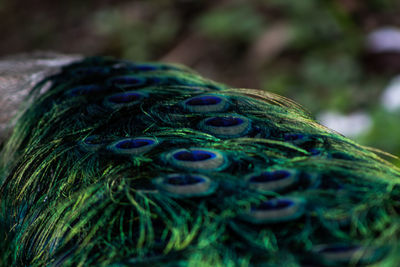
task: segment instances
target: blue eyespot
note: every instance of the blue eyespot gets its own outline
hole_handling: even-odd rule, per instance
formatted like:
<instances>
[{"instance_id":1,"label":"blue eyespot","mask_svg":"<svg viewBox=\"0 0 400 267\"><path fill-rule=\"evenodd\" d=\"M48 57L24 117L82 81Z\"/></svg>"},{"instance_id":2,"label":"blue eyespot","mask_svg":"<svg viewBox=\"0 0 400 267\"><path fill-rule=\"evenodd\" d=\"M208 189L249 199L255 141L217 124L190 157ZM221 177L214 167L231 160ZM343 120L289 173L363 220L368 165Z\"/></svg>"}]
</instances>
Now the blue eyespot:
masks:
<instances>
[{"instance_id":1,"label":"blue eyespot","mask_svg":"<svg viewBox=\"0 0 400 267\"><path fill-rule=\"evenodd\" d=\"M139 71L153 71L159 69L155 66L153 65L149 65L142 64L138 65L133 66L133 69Z\"/></svg>"},{"instance_id":2,"label":"blue eyespot","mask_svg":"<svg viewBox=\"0 0 400 267\"><path fill-rule=\"evenodd\" d=\"M313 149L314 148L318 149L318 148L323 142L323 138L319 136L311 134L295 133L288 133L284 134L284 141L290 142L296 145L301 146L305 146L304 148L309 151ZM317 153L316 151L313 152Z\"/></svg>"},{"instance_id":3,"label":"blue eyespot","mask_svg":"<svg viewBox=\"0 0 400 267\"><path fill-rule=\"evenodd\" d=\"M228 107L228 102L226 98L221 96L209 94L210 95L202 95L193 97L183 101L182 106L187 110L191 112L205 113L208 112L220 112L226 110Z\"/></svg>"},{"instance_id":4,"label":"blue eyespot","mask_svg":"<svg viewBox=\"0 0 400 267\"><path fill-rule=\"evenodd\" d=\"M96 151L102 148L107 142L105 139L100 136L96 135L91 135L82 140L80 143L81 148L82 148L86 151Z\"/></svg>"},{"instance_id":5,"label":"blue eyespot","mask_svg":"<svg viewBox=\"0 0 400 267\"><path fill-rule=\"evenodd\" d=\"M294 205L294 202L290 200L285 199L281 199L279 200L267 201L260 204L251 208L251 211L275 211L284 209L290 207Z\"/></svg>"},{"instance_id":6,"label":"blue eyespot","mask_svg":"<svg viewBox=\"0 0 400 267\"><path fill-rule=\"evenodd\" d=\"M327 246L322 247L324 248L320 248L319 252L322 253L332 253L334 254L339 253L348 252L352 251L357 250L361 247L357 246L341 245L329 245Z\"/></svg>"},{"instance_id":7,"label":"blue eyespot","mask_svg":"<svg viewBox=\"0 0 400 267\"><path fill-rule=\"evenodd\" d=\"M104 99L104 105L107 107L111 108L116 109L124 107L129 107L137 104L142 102L143 99L147 97L147 94L137 91L126 91L128 92L124 92L115 94L109 96Z\"/></svg>"},{"instance_id":8,"label":"blue eyespot","mask_svg":"<svg viewBox=\"0 0 400 267\"><path fill-rule=\"evenodd\" d=\"M186 104L193 106L203 106L214 105L218 104L222 102L222 99L219 97L207 95L205 96L195 97L186 101Z\"/></svg>"},{"instance_id":9,"label":"blue eyespot","mask_svg":"<svg viewBox=\"0 0 400 267\"><path fill-rule=\"evenodd\" d=\"M110 78L107 82L111 85L120 88L134 88L141 87L146 84L146 80L145 78L133 75L127 75L123 76L118 76Z\"/></svg>"},{"instance_id":10,"label":"blue eyespot","mask_svg":"<svg viewBox=\"0 0 400 267\"><path fill-rule=\"evenodd\" d=\"M257 138L261 138L267 136L269 136L269 131L270 130L266 129L261 130L261 128L255 125L251 127L250 128L249 132L244 136L248 137Z\"/></svg>"},{"instance_id":11,"label":"blue eyespot","mask_svg":"<svg viewBox=\"0 0 400 267\"><path fill-rule=\"evenodd\" d=\"M193 162L206 160L209 159L214 158L217 156L213 153L208 151L194 150L196 151L182 151L178 152L173 155L174 159L181 161L189 161Z\"/></svg>"},{"instance_id":12,"label":"blue eyespot","mask_svg":"<svg viewBox=\"0 0 400 267\"><path fill-rule=\"evenodd\" d=\"M116 154L125 155L137 155L145 153L149 151L159 144L159 141L153 138L145 137L139 137L135 138L127 138L119 140L113 143L106 148Z\"/></svg>"},{"instance_id":13,"label":"blue eyespot","mask_svg":"<svg viewBox=\"0 0 400 267\"><path fill-rule=\"evenodd\" d=\"M127 93L116 95L110 96L108 99L109 101L113 103L120 104L130 103L136 101L141 98L141 95L136 93L132 93Z\"/></svg>"},{"instance_id":14,"label":"blue eyespot","mask_svg":"<svg viewBox=\"0 0 400 267\"><path fill-rule=\"evenodd\" d=\"M230 138L239 137L245 135L249 131L250 127L250 120L242 116L236 115L222 115L224 116L219 116L208 118L204 120L199 123L199 128L200 128L209 133L221 138Z\"/></svg>"},{"instance_id":15,"label":"blue eyespot","mask_svg":"<svg viewBox=\"0 0 400 267\"><path fill-rule=\"evenodd\" d=\"M105 91L105 88L100 86L91 84L92 85L84 85L75 87L66 91L65 94L69 96L74 96L89 95L93 95L97 94L102 93Z\"/></svg>"},{"instance_id":16,"label":"blue eyespot","mask_svg":"<svg viewBox=\"0 0 400 267\"><path fill-rule=\"evenodd\" d=\"M384 256L386 249L382 248L372 247L373 246L366 247L357 245L349 244L329 244L327 245L320 245L313 248L313 252L321 258L319 260L325 264L334 265L346 265L351 262L362 264L370 264L379 260Z\"/></svg>"},{"instance_id":17,"label":"blue eyespot","mask_svg":"<svg viewBox=\"0 0 400 267\"><path fill-rule=\"evenodd\" d=\"M200 85L192 85L194 86L186 85L175 85L173 86L166 87L166 88L174 90L175 89L176 91L176 89L180 91L184 90L184 91L189 93L192 94L199 94L204 93L211 90L206 87L204 87Z\"/></svg>"},{"instance_id":18,"label":"blue eyespot","mask_svg":"<svg viewBox=\"0 0 400 267\"><path fill-rule=\"evenodd\" d=\"M204 177L192 175L181 175L177 176L175 175L173 176L167 177L167 179L165 181L166 184L177 186L187 186L191 185L200 184L204 183L206 180Z\"/></svg>"},{"instance_id":19,"label":"blue eyespot","mask_svg":"<svg viewBox=\"0 0 400 267\"><path fill-rule=\"evenodd\" d=\"M199 171L217 171L222 169L227 166L227 161L225 156L220 152L216 150L209 149L195 148L189 149L179 149L171 152L166 156L166 160L172 165L177 168L184 169Z\"/></svg>"},{"instance_id":20,"label":"blue eyespot","mask_svg":"<svg viewBox=\"0 0 400 267\"><path fill-rule=\"evenodd\" d=\"M285 141L294 142L303 142L307 140L307 136L303 134L297 133L288 133L284 135L284 139Z\"/></svg>"},{"instance_id":21,"label":"blue eyespot","mask_svg":"<svg viewBox=\"0 0 400 267\"><path fill-rule=\"evenodd\" d=\"M264 171L260 173L256 173L252 174L247 177L248 187L260 191L280 191L289 187L297 183L298 179L298 173L294 170L287 169L285 170L280 170Z\"/></svg>"},{"instance_id":22,"label":"blue eyespot","mask_svg":"<svg viewBox=\"0 0 400 267\"><path fill-rule=\"evenodd\" d=\"M216 188L216 183L209 178L205 176L198 174L172 174L165 177L161 177L154 180L154 182L160 191L174 197L196 197L208 195L212 194Z\"/></svg>"},{"instance_id":23,"label":"blue eyespot","mask_svg":"<svg viewBox=\"0 0 400 267\"><path fill-rule=\"evenodd\" d=\"M168 65L157 64L145 63L136 63L124 61L118 63L113 65L112 68L115 70L123 70L135 72L146 72L160 70L175 70L178 68Z\"/></svg>"},{"instance_id":24,"label":"blue eyespot","mask_svg":"<svg viewBox=\"0 0 400 267\"><path fill-rule=\"evenodd\" d=\"M322 149L318 148L311 148L313 149L309 149L308 152L309 152L311 156L316 156L320 155L323 151Z\"/></svg>"},{"instance_id":25,"label":"blue eyespot","mask_svg":"<svg viewBox=\"0 0 400 267\"><path fill-rule=\"evenodd\" d=\"M279 198L266 201L256 205L251 206L250 210L240 216L242 219L255 224L268 224L272 223L285 222L297 219L303 215L305 211L305 200L298 198L290 198Z\"/></svg>"},{"instance_id":26,"label":"blue eyespot","mask_svg":"<svg viewBox=\"0 0 400 267\"><path fill-rule=\"evenodd\" d=\"M245 122L244 121L242 118L234 117L230 117L226 116L228 117L216 117L208 119L205 121L205 125L212 127L229 127L241 125Z\"/></svg>"}]
</instances>

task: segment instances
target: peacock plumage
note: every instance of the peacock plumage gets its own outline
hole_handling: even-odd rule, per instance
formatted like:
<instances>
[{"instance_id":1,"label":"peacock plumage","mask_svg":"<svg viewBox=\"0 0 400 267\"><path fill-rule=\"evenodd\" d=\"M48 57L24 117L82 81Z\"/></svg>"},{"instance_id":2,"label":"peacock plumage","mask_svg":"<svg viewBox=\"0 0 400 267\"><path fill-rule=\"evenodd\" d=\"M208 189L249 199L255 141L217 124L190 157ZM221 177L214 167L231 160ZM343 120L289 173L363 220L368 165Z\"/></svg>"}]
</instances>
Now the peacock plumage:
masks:
<instances>
[{"instance_id":1,"label":"peacock plumage","mask_svg":"<svg viewBox=\"0 0 400 267\"><path fill-rule=\"evenodd\" d=\"M138 63L94 56L64 66L60 72L47 77L35 85L29 95L29 105L18 120L2 151L0 235L2 239L0 263L5 266L299 266L398 266L400 262L400 170L375 154L376 150L361 146L314 121L308 112L291 100L265 91L249 89L235 89L206 79L186 67L166 64Z\"/></svg>"}]
</instances>

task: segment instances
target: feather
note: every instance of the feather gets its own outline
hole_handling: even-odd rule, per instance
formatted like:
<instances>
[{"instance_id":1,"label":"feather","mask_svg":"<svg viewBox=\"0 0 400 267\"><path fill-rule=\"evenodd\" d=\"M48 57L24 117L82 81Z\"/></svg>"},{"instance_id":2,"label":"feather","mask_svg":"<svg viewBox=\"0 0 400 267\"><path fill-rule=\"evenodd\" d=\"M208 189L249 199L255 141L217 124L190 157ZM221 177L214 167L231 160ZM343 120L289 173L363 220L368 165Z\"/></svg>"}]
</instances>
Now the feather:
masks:
<instances>
[{"instance_id":1,"label":"feather","mask_svg":"<svg viewBox=\"0 0 400 267\"><path fill-rule=\"evenodd\" d=\"M205 196L211 194L215 191L216 187L216 183L209 178L203 175L197 174L171 174L166 176L155 179L154 182L159 189L170 195L174 197L192 197Z\"/></svg>"},{"instance_id":2,"label":"feather","mask_svg":"<svg viewBox=\"0 0 400 267\"><path fill-rule=\"evenodd\" d=\"M400 170L375 154L373 149L366 148L319 124L301 106L286 98L261 90L231 88L204 78L184 66L153 63L139 63L94 56L64 66L60 72L46 77L32 89L27 110L22 114L2 150L0 187L1 197L0 207L1 247L0 266L127 266L131 265L196 266L329 266L359 265L396 266L399 260L400 215Z\"/></svg>"},{"instance_id":3,"label":"feather","mask_svg":"<svg viewBox=\"0 0 400 267\"><path fill-rule=\"evenodd\" d=\"M251 128L251 124L249 119L245 118L245 117L234 114L230 114L228 115L218 116L206 118L200 122L199 127L204 131L221 138L228 138L239 137L244 135L248 133Z\"/></svg>"},{"instance_id":4,"label":"feather","mask_svg":"<svg viewBox=\"0 0 400 267\"><path fill-rule=\"evenodd\" d=\"M126 92L118 93L105 97L103 104L107 107L111 109L117 109L125 107L129 107L138 104L145 98L149 96L145 92L133 91L128 91Z\"/></svg>"},{"instance_id":5,"label":"feather","mask_svg":"<svg viewBox=\"0 0 400 267\"><path fill-rule=\"evenodd\" d=\"M160 142L153 138L141 137L138 137L134 138L126 138L122 139L110 144L107 148L110 151L116 154L123 155L132 155L132 156L140 154L145 153L153 148L159 144L159 143Z\"/></svg>"},{"instance_id":6,"label":"feather","mask_svg":"<svg viewBox=\"0 0 400 267\"><path fill-rule=\"evenodd\" d=\"M294 220L300 217L304 214L305 202L303 199L287 198L277 198L273 199L259 203L256 205L252 206L250 210L242 215L242 219L246 220L252 223L259 224L263 224L283 222Z\"/></svg>"},{"instance_id":7,"label":"feather","mask_svg":"<svg viewBox=\"0 0 400 267\"><path fill-rule=\"evenodd\" d=\"M167 162L176 168L192 170L193 171L217 171L223 169L227 164L227 160L225 155L220 152L216 150L207 149L203 148L191 148L187 149L181 149L175 150L169 153L165 157Z\"/></svg>"},{"instance_id":8,"label":"feather","mask_svg":"<svg viewBox=\"0 0 400 267\"><path fill-rule=\"evenodd\" d=\"M183 101L182 106L187 110L191 112L198 112L202 113L215 112L220 112L225 111L228 107L228 100L224 97L218 95L214 95L208 94L206 95L201 95L190 98Z\"/></svg>"},{"instance_id":9,"label":"feather","mask_svg":"<svg viewBox=\"0 0 400 267\"><path fill-rule=\"evenodd\" d=\"M298 182L298 174L296 170L284 169L269 171L263 171L259 173L251 174L247 177L248 185L250 188L261 191L280 191L292 186Z\"/></svg>"}]
</instances>

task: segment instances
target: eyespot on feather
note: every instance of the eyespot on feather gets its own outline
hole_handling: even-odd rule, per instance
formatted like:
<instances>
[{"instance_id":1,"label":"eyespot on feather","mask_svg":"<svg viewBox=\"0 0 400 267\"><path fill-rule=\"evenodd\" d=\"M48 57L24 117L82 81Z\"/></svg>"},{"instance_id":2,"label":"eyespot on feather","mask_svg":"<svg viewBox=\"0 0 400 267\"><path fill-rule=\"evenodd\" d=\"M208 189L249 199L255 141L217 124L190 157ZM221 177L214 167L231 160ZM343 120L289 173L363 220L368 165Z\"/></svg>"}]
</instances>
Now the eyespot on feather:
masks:
<instances>
[{"instance_id":1,"label":"eyespot on feather","mask_svg":"<svg viewBox=\"0 0 400 267\"><path fill-rule=\"evenodd\" d=\"M386 249L382 247L364 246L349 244L342 244L339 243L335 244L328 244L315 246L312 250L314 254L319 256L319 261L329 266L346 265L352 262L362 264L370 264L378 261L382 259L386 251Z\"/></svg>"},{"instance_id":2,"label":"eyespot on feather","mask_svg":"<svg viewBox=\"0 0 400 267\"><path fill-rule=\"evenodd\" d=\"M206 176L199 174L171 174L164 177L160 177L154 180L155 184L160 191L165 193L173 197L183 198L188 197L197 197L204 196L212 194L215 190L217 185L211 179Z\"/></svg>"},{"instance_id":3,"label":"eyespot on feather","mask_svg":"<svg viewBox=\"0 0 400 267\"><path fill-rule=\"evenodd\" d=\"M118 109L120 108L133 106L142 102L142 100L149 96L145 93L137 91L126 91L128 92L117 93L106 97L103 102L104 106L105 106L112 109Z\"/></svg>"},{"instance_id":4,"label":"eyespot on feather","mask_svg":"<svg viewBox=\"0 0 400 267\"><path fill-rule=\"evenodd\" d=\"M176 168L207 172L208 171L217 171L221 170L226 167L227 163L226 157L223 153L216 150L203 148L192 148L188 149L181 149L175 150L171 152L166 155L166 159L170 164Z\"/></svg>"},{"instance_id":5,"label":"eyespot on feather","mask_svg":"<svg viewBox=\"0 0 400 267\"><path fill-rule=\"evenodd\" d=\"M252 205L250 209L239 217L244 220L254 224L270 224L282 222L286 222L291 221L297 219L303 215L305 211L305 200L301 198L292 198L287 197L283 198L278 198L265 201L256 205Z\"/></svg>"},{"instance_id":6,"label":"eyespot on feather","mask_svg":"<svg viewBox=\"0 0 400 267\"><path fill-rule=\"evenodd\" d=\"M205 94L207 95L201 95L193 97L190 98L182 102L182 106L185 110L196 113L218 112L225 111L228 107L229 106L228 101L225 97L217 95L209 94Z\"/></svg>"},{"instance_id":7,"label":"eyespot on feather","mask_svg":"<svg viewBox=\"0 0 400 267\"><path fill-rule=\"evenodd\" d=\"M130 67L133 70L143 72L149 71L153 71L159 69L163 69L154 65L148 64L136 64L138 65L134 65Z\"/></svg>"},{"instance_id":8,"label":"eyespot on feather","mask_svg":"<svg viewBox=\"0 0 400 267\"><path fill-rule=\"evenodd\" d=\"M246 178L249 188L254 189L261 192L270 191L281 191L297 183L298 181L298 173L296 170L288 169L282 169L278 170L263 171L251 174L248 176Z\"/></svg>"},{"instance_id":9,"label":"eyespot on feather","mask_svg":"<svg viewBox=\"0 0 400 267\"><path fill-rule=\"evenodd\" d=\"M290 142L295 145L300 146L308 151L313 150L313 152L317 153L317 150L322 148L324 141L323 137L317 135L300 133L296 132L298 133L285 133L283 137L284 141L289 142ZM315 151L312 149L316 149Z\"/></svg>"},{"instance_id":10,"label":"eyespot on feather","mask_svg":"<svg viewBox=\"0 0 400 267\"><path fill-rule=\"evenodd\" d=\"M254 138L260 138L264 137L269 136L269 130L264 128L262 131L261 128L256 125L252 125L249 130L249 132L244 136Z\"/></svg>"},{"instance_id":11,"label":"eyespot on feather","mask_svg":"<svg viewBox=\"0 0 400 267\"><path fill-rule=\"evenodd\" d=\"M86 151L97 151L105 146L108 142L108 141L98 135L90 135L82 140L79 144L82 149Z\"/></svg>"},{"instance_id":12,"label":"eyespot on feather","mask_svg":"<svg viewBox=\"0 0 400 267\"><path fill-rule=\"evenodd\" d=\"M141 87L145 85L147 81L146 78L135 75L124 75L122 76L116 76L108 79L107 82L110 86L113 86L119 88L136 88Z\"/></svg>"},{"instance_id":13,"label":"eyespot on feather","mask_svg":"<svg viewBox=\"0 0 400 267\"><path fill-rule=\"evenodd\" d=\"M66 91L65 94L65 95L70 96L78 96L95 95L99 93L103 93L106 89L103 87L97 85L91 84L89 85L85 85L77 86Z\"/></svg>"},{"instance_id":14,"label":"eyespot on feather","mask_svg":"<svg viewBox=\"0 0 400 267\"><path fill-rule=\"evenodd\" d=\"M284 134L284 140L290 142L294 143L295 144L301 144L309 140L308 136L300 133L288 133Z\"/></svg>"},{"instance_id":15,"label":"eyespot on feather","mask_svg":"<svg viewBox=\"0 0 400 267\"><path fill-rule=\"evenodd\" d=\"M135 138L125 138L114 142L107 147L108 150L116 154L130 156L130 155L134 156L136 155L143 154L151 150L160 143L157 139L148 137L137 137Z\"/></svg>"},{"instance_id":16,"label":"eyespot on feather","mask_svg":"<svg viewBox=\"0 0 400 267\"><path fill-rule=\"evenodd\" d=\"M311 156L317 156L322 154L323 152L324 151L320 148L312 148L307 151L309 152Z\"/></svg>"},{"instance_id":17,"label":"eyespot on feather","mask_svg":"<svg viewBox=\"0 0 400 267\"><path fill-rule=\"evenodd\" d=\"M251 126L250 120L245 117L232 114L234 115L224 115L207 118L203 120L199 123L199 127L205 131L218 137L225 138L231 138L243 136L248 133Z\"/></svg>"}]
</instances>

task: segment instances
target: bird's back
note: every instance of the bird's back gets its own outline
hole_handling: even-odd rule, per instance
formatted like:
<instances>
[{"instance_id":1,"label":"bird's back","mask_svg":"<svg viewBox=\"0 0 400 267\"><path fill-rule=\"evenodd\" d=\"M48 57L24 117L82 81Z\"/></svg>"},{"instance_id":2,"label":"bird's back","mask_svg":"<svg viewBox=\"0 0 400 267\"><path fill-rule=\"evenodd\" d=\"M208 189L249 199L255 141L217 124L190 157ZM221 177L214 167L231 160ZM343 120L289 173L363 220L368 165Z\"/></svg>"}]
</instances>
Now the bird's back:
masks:
<instances>
[{"instance_id":1,"label":"bird's back","mask_svg":"<svg viewBox=\"0 0 400 267\"><path fill-rule=\"evenodd\" d=\"M31 92L32 104L20 118L2 152L3 177L1 181L1 224L5 231L0 263L24 266L48 265L63 266L110 265L114 266L137 265L201 266L269 266L386 264L394 267L398 260L399 198L400 171L369 150L316 123L305 110L291 100L264 91L248 89L233 89L203 78L189 69L176 65L141 63L94 57L66 66L62 71L39 82ZM42 87L50 85L43 94Z\"/></svg>"}]
</instances>

